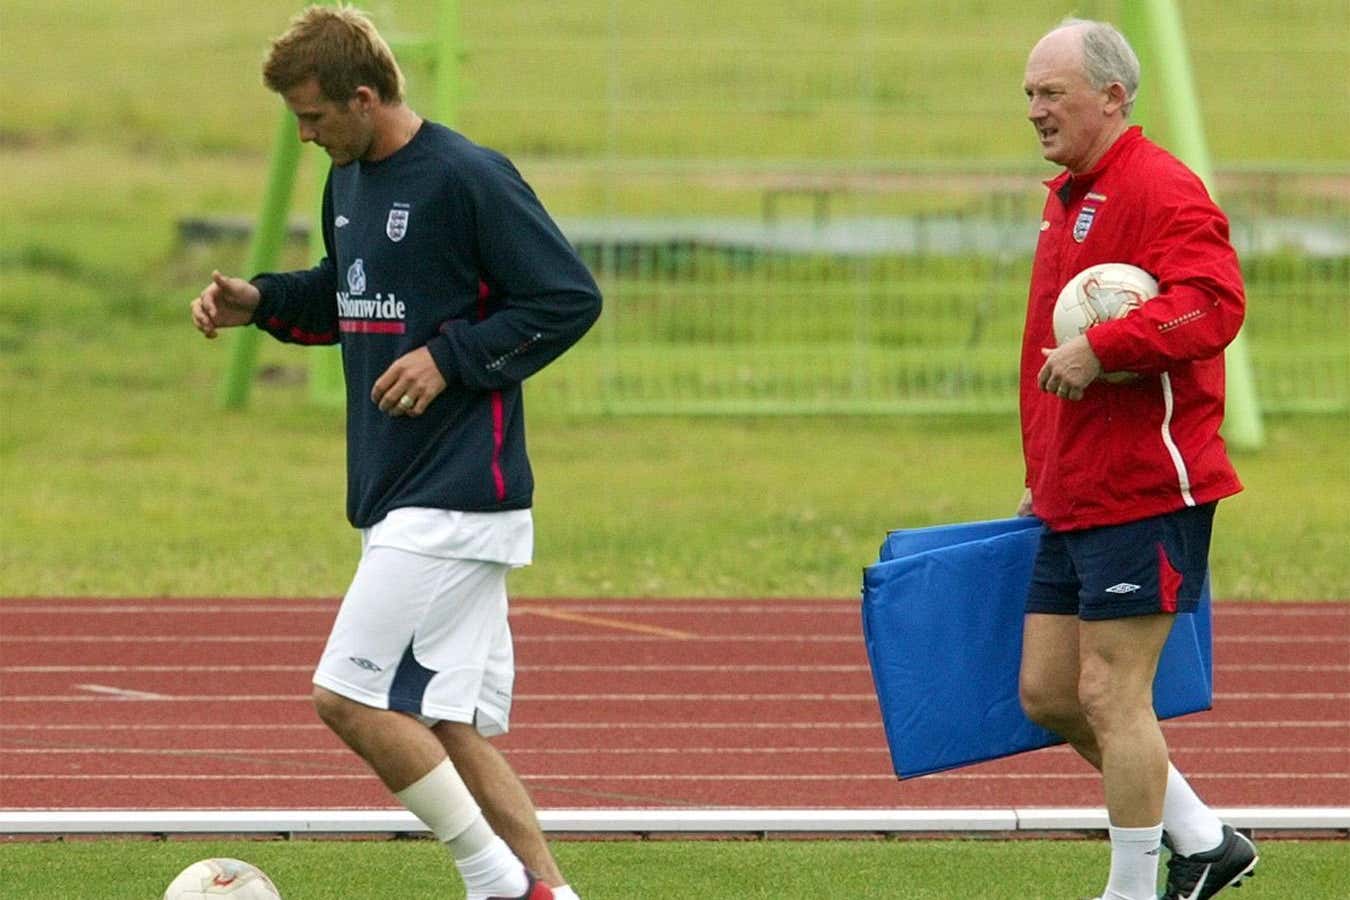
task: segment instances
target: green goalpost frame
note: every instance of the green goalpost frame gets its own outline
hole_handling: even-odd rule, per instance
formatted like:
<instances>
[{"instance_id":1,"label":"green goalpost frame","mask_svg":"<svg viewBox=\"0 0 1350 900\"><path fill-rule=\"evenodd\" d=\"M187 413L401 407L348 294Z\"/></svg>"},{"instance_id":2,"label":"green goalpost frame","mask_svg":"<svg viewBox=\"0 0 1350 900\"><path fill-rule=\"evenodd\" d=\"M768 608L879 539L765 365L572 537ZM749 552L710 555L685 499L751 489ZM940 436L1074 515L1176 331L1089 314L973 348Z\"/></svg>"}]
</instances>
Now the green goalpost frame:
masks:
<instances>
[{"instance_id":1,"label":"green goalpost frame","mask_svg":"<svg viewBox=\"0 0 1350 900\"><path fill-rule=\"evenodd\" d=\"M1166 89L1166 101L1162 104L1170 127L1169 136L1172 153L1191 167L1213 193L1212 168L1180 14L1175 0L1121 0L1122 30L1131 37L1146 77L1153 72L1156 83ZM1265 439L1261 408L1256 390L1252 364L1244 332L1240 332L1226 350L1226 413L1223 432L1227 440L1237 449L1254 450L1262 448ZM1141 103L1137 101L1131 118L1142 124Z\"/></svg>"},{"instance_id":2,"label":"green goalpost frame","mask_svg":"<svg viewBox=\"0 0 1350 900\"><path fill-rule=\"evenodd\" d=\"M287 113L280 118L275 136L260 216L251 238L246 267L249 276L274 268L286 237L287 219L301 148L291 116ZM221 404L227 408L241 408L247 404L258 352L259 332L253 328L237 328L224 333L231 346L229 369L221 388Z\"/></svg>"},{"instance_id":3,"label":"green goalpost frame","mask_svg":"<svg viewBox=\"0 0 1350 900\"><path fill-rule=\"evenodd\" d=\"M246 266L248 277L274 268L280 258L287 231L287 221L302 150L295 122L289 111L282 111L275 136L261 211L250 242ZM445 124L453 124L460 99L459 63L461 55L458 0L441 0L437 24L433 37L389 42L403 65L419 63L429 66L434 74L432 105L434 118ZM241 328L226 333L231 343L229 368L221 387L221 404L228 409L247 406L256 367L260 334L256 328ZM339 407L345 404L345 387L339 348L335 347L312 348L310 362L310 397L322 406ZM310 232L310 251L316 260L324 254L321 224L318 220L323 186L328 170L321 150L312 152L317 162L317 181L311 204L315 219Z\"/></svg>"}]
</instances>

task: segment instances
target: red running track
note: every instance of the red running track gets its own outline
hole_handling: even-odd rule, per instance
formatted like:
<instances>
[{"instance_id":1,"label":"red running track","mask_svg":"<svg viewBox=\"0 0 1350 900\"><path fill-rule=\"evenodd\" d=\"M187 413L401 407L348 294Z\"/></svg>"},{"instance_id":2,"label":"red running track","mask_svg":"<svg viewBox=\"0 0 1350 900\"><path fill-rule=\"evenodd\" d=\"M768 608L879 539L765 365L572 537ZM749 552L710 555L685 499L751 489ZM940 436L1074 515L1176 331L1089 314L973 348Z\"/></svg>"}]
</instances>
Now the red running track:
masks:
<instances>
[{"instance_id":1,"label":"red running track","mask_svg":"<svg viewBox=\"0 0 1350 900\"><path fill-rule=\"evenodd\" d=\"M498 742L543 808L686 807L853 808L1100 807L1103 802L1095 773L1062 746L901 783L893 776L861 636L857 601L516 601L511 612L519 666L512 732ZM12 809L397 809L397 804L360 762L318 723L309 703L309 677L336 608L333 600L37 599L0 600L0 807ZM1163 724L1175 761L1214 806L1350 806L1350 603L1262 604L1229 602L1215 605L1215 709Z\"/></svg>"}]
</instances>

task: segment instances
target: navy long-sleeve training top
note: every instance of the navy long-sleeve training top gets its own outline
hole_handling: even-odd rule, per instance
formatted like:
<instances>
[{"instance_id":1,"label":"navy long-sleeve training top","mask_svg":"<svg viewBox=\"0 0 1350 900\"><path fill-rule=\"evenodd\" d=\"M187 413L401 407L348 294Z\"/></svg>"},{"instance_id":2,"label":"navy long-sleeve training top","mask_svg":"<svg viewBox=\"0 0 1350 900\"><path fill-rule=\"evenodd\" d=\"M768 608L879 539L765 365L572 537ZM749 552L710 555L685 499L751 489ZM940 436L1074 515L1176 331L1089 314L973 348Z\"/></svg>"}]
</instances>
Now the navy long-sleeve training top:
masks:
<instances>
[{"instance_id":1,"label":"navy long-sleeve training top","mask_svg":"<svg viewBox=\"0 0 1350 900\"><path fill-rule=\"evenodd\" d=\"M533 479L526 451L521 382L556 358L584 334L599 315L602 298L591 275L508 158L427 120L408 144L384 160L333 167L324 190L322 219L326 256L313 270L258 275L254 280L263 296L253 322L282 341L310 344L341 343L347 390L348 518L358 529L373 525L394 508L417 506L477 512L527 508L532 504ZM419 418L390 417L369 399L374 382L400 355L427 346L448 386Z\"/></svg>"}]
</instances>

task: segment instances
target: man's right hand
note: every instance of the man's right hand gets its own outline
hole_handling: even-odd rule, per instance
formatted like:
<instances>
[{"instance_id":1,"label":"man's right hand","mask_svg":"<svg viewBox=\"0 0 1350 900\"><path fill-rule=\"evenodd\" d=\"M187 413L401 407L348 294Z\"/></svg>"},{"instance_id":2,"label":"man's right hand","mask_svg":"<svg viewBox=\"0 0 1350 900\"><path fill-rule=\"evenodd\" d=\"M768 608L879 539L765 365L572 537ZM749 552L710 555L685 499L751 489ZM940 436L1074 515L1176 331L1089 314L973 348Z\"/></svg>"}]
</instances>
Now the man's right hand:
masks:
<instances>
[{"instance_id":1,"label":"man's right hand","mask_svg":"<svg viewBox=\"0 0 1350 900\"><path fill-rule=\"evenodd\" d=\"M248 281L239 278L222 275L219 271L212 271L212 281L191 304L191 312L194 326L208 339L214 339L217 335L217 329L245 325L250 323L261 298L258 289Z\"/></svg>"},{"instance_id":2,"label":"man's right hand","mask_svg":"<svg viewBox=\"0 0 1350 900\"><path fill-rule=\"evenodd\" d=\"M1024 493L1018 505L1016 513L1017 517L1024 517L1033 515L1032 508L1032 492L1029 487L1024 489Z\"/></svg>"}]
</instances>

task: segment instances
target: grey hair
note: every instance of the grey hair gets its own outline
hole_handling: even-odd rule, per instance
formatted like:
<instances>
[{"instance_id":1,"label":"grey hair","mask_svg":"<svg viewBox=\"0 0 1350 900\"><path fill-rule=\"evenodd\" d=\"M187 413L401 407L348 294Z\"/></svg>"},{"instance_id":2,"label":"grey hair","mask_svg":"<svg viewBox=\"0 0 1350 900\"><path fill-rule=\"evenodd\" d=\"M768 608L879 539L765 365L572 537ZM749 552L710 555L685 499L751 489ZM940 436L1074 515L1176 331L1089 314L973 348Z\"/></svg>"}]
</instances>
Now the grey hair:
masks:
<instances>
[{"instance_id":1,"label":"grey hair","mask_svg":"<svg viewBox=\"0 0 1350 900\"><path fill-rule=\"evenodd\" d=\"M1122 110L1123 117L1128 119L1136 99L1140 80L1140 64L1136 54L1122 33L1109 23L1083 19L1069 18L1061 22L1059 27L1084 26L1082 36L1083 63L1084 73L1094 89L1103 89L1113 83L1119 83L1125 88L1125 100Z\"/></svg>"}]
</instances>

